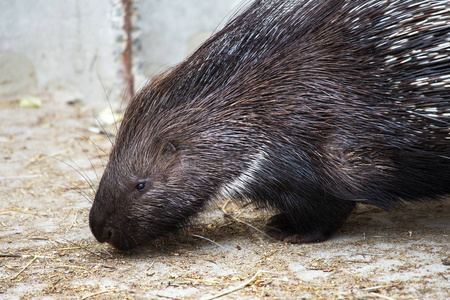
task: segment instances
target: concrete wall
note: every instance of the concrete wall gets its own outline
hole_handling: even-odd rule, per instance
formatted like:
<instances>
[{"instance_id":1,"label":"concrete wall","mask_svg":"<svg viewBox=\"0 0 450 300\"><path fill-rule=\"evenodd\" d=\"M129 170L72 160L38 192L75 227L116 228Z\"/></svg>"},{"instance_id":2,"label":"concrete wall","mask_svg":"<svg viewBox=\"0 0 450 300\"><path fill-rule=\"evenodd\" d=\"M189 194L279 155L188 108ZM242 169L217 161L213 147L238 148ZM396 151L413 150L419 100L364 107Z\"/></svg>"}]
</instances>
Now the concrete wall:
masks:
<instances>
[{"instance_id":1,"label":"concrete wall","mask_svg":"<svg viewBox=\"0 0 450 300\"><path fill-rule=\"evenodd\" d=\"M136 61L139 65L142 64L142 73L148 77L159 71L184 59L187 55L191 53L216 30L221 28L236 10L241 0L202 0L198 1L192 0L172 0L168 1L160 0L142 1L137 2L138 11L140 15L137 24L140 29L140 37L139 44L137 48Z\"/></svg>"},{"instance_id":2,"label":"concrete wall","mask_svg":"<svg viewBox=\"0 0 450 300\"><path fill-rule=\"evenodd\" d=\"M116 72L120 67L120 63L117 59L117 46L115 40L117 32L113 25L112 8L111 1L107 0L92 1L88 0L80 0L76 1L68 0L63 1L55 0L16 0L16 1L0 1L0 97L9 98L42 90L65 89L72 91L85 101L96 101L105 97L98 77L102 78L110 92L114 95L113 86L120 82ZM99 74L97 77L96 68Z\"/></svg>"},{"instance_id":3,"label":"concrete wall","mask_svg":"<svg viewBox=\"0 0 450 300\"><path fill-rule=\"evenodd\" d=\"M123 78L123 64L121 56L124 42L122 5L120 0L14 0L16 1L0 1L0 99L14 99L24 95L46 92L56 96L57 100L66 101L78 98L84 102L95 103L105 103L105 93L101 81L112 102L120 101L126 85ZM134 3L135 16L131 19L136 28L133 32L134 51L133 60L136 77L135 86L139 86L146 78L182 60L216 29L230 17L230 13L242 1L238 0L141 0Z\"/></svg>"}]
</instances>

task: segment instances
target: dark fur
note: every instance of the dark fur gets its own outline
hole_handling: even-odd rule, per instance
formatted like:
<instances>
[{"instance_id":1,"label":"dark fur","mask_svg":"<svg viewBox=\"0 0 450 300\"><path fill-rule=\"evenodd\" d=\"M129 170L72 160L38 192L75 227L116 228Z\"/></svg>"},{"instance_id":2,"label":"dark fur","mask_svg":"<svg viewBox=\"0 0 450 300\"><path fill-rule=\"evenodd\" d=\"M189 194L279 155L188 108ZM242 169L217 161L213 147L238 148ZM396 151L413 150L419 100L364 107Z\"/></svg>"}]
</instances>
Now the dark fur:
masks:
<instances>
[{"instance_id":1,"label":"dark fur","mask_svg":"<svg viewBox=\"0 0 450 300\"><path fill-rule=\"evenodd\" d=\"M108 242L119 249L130 249L176 230L202 209L206 202L217 197L233 196L238 199L248 199L274 209L279 213L268 222L267 233L281 240L291 242L312 242L324 240L345 221L358 201L387 209L402 200L410 201L435 198L450 193L449 82L433 85L450 73L449 47L434 51L440 53L423 57L412 50L430 53L449 38L449 12L442 16L447 23L419 23L429 17L440 16L440 10L429 8L447 1L390 1L389 7L384 1L292 0L288 1L257 1L206 42L190 57L143 88L128 107L95 198L89 219L92 232L100 242ZM147 184L141 192L136 189L139 183Z\"/></svg>"}]
</instances>

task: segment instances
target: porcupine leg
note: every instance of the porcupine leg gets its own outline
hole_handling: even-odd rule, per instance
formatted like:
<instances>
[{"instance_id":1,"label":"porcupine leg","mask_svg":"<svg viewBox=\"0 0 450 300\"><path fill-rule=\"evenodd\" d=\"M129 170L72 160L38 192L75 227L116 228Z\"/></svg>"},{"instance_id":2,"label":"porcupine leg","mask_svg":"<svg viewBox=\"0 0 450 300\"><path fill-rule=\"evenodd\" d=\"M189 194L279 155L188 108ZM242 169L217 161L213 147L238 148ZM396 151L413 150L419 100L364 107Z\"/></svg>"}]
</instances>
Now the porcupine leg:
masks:
<instances>
[{"instance_id":1,"label":"porcupine leg","mask_svg":"<svg viewBox=\"0 0 450 300\"><path fill-rule=\"evenodd\" d=\"M291 195L284 195L281 203L288 204L280 213L270 218L266 226L265 230L268 235L281 241L292 243L310 243L319 242L327 239L335 231L341 226L353 210L357 202L339 200L328 197L325 199L308 199L307 201L296 199Z\"/></svg>"}]
</instances>

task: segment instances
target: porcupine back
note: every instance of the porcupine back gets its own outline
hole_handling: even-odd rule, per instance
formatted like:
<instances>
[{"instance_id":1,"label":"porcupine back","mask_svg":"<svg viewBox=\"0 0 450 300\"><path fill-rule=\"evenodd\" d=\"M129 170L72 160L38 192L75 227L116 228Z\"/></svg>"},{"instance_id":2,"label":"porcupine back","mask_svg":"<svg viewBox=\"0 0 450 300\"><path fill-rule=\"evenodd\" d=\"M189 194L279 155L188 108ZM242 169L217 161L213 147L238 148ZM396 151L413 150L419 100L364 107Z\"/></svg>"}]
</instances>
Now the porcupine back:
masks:
<instances>
[{"instance_id":1,"label":"porcupine back","mask_svg":"<svg viewBox=\"0 0 450 300\"><path fill-rule=\"evenodd\" d=\"M450 188L450 1L369 1L346 1L341 10L342 14L335 17L336 22L331 21L329 26L340 28L342 36L346 39L350 55L356 58L350 67L357 68L361 64L361 81L355 80L362 92L358 100L369 104L362 113L367 115L368 121L363 127L365 131L357 134L367 135L368 147L360 147L353 153L344 153L344 169L347 162L361 166L355 170L363 171L365 164L375 163L378 169L393 173L392 182L387 184L383 179L382 185L377 187L377 179L373 177L375 199L371 199L365 194L360 194L367 202L386 208L393 205L392 195L408 200L418 200L422 197L447 194ZM384 156L390 152L391 159L385 160ZM364 76L373 77L365 82ZM376 138L381 138L377 148ZM368 178L374 176L369 172Z\"/></svg>"},{"instance_id":2,"label":"porcupine back","mask_svg":"<svg viewBox=\"0 0 450 300\"><path fill-rule=\"evenodd\" d=\"M450 1L434 1L348 1L344 8L349 18L344 20L344 27L348 28L350 36L355 37L354 42L362 53L363 64L373 64L379 68L376 78L388 86L381 99L385 103L380 112L393 122L392 127L398 126L399 132L393 132L395 138L385 147L393 146L392 151L398 151L398 156L394 159L393 170L400 170L388 193L406 199L418 199L422 196L427 196L432 189L438 195L449 193L450 185L450 16ZM377 104L373 109L379 109ZM351 17L357 14L357 18ZM422 172L423 176L417 175ZM390 206L388 201L386 207Z\"/></svg>"},{"instance_id":3,"label":"porcupine back","mask_svg":"<svg viewBox=\"0 0 450 300\"><path fill-rule=\"evenodd\" d=\"M297 132L298 137L317 147L316 140L324 137L323 149L317 148L318 152L330 153L332 164L325 170L328 188L342 199L360 200L386 208L393 204L393 197L415 199L432 194L441 195L450 192L450 181L442 178L450 178L449 162L450 148L450 7L449 1L377 1L280 1L256 1L244 13L233 20L220 32L208 41L192 56L162 79L162 90L168 91L167 83L176 84L163 104L178 107L196 99L221 98L220 106L226 107L240 97L239 101L247 100L255 111L260 110L257 101L251 103L253 99L268 98L271 93L282 102L283 94L298 93L305 105L318 112L311 119L318 124L306 124L309 118L303 119L307 134ZM342 130L334 142L329 132ZM311 139L315 129L324 133ZM379 178L374 173L374 164L377 172L385 170ZM292 108L292 114L306 112ZM402 170L391 176L385 173ZM302 86L311 89L304 93ZM387 177L394 179L387 184ZM171 96L180 93L183 97ZM373 190L373 199L368 196ZM294 126L293 130L303 130ZM205 104L198 100L200 106Z\"/></svg>"}]
</instances>

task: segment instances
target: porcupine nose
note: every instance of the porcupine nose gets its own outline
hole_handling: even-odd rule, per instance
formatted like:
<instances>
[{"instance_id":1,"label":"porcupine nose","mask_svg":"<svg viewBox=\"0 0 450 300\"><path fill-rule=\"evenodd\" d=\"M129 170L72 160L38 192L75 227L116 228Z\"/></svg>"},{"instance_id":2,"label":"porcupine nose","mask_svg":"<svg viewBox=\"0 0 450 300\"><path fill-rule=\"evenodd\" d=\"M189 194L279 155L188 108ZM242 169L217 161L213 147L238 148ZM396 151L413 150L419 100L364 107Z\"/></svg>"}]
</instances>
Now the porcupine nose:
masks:
<instances>
[{"instance_id":1,"label":"porcupine nose","mask_svg":"<svg viewBox=\"0 0 450 300\"><path fill-rule=\"evenodd\" d=\"M98 242L102 243L106 242L110 242L111 239L113 235L113 229L112 229L108 227L96 226L92 227L91 225L91 230L93 234L98 241Z\"/></svg>"},{"instance_id":2,"label":"porcupine nose","mask_svg":"<svg viewBox=\"0 0 450 300\"><path fill-rule=\"evenodd\" d=\"M95 237L100 243L110 242L114 234L114 229L108 225L107 218L107 214L94 203L89 213L89 226L91 229L92 233Z\"/></svg>"},{"instance_id":3,"label":"porcupine nose","mask_svg":"<svg viewBox=\"0 0 450 300\"><path fill-rule=\"evenodd\" d=\"M96 211L95 207L93 206L90 211L89 218L89 223L91 231L96 239L101 243L108 242L110 241L113 235L114 231L111 227L106 225L106 219L100 216Z\"/></svg>"}]
</instances>

